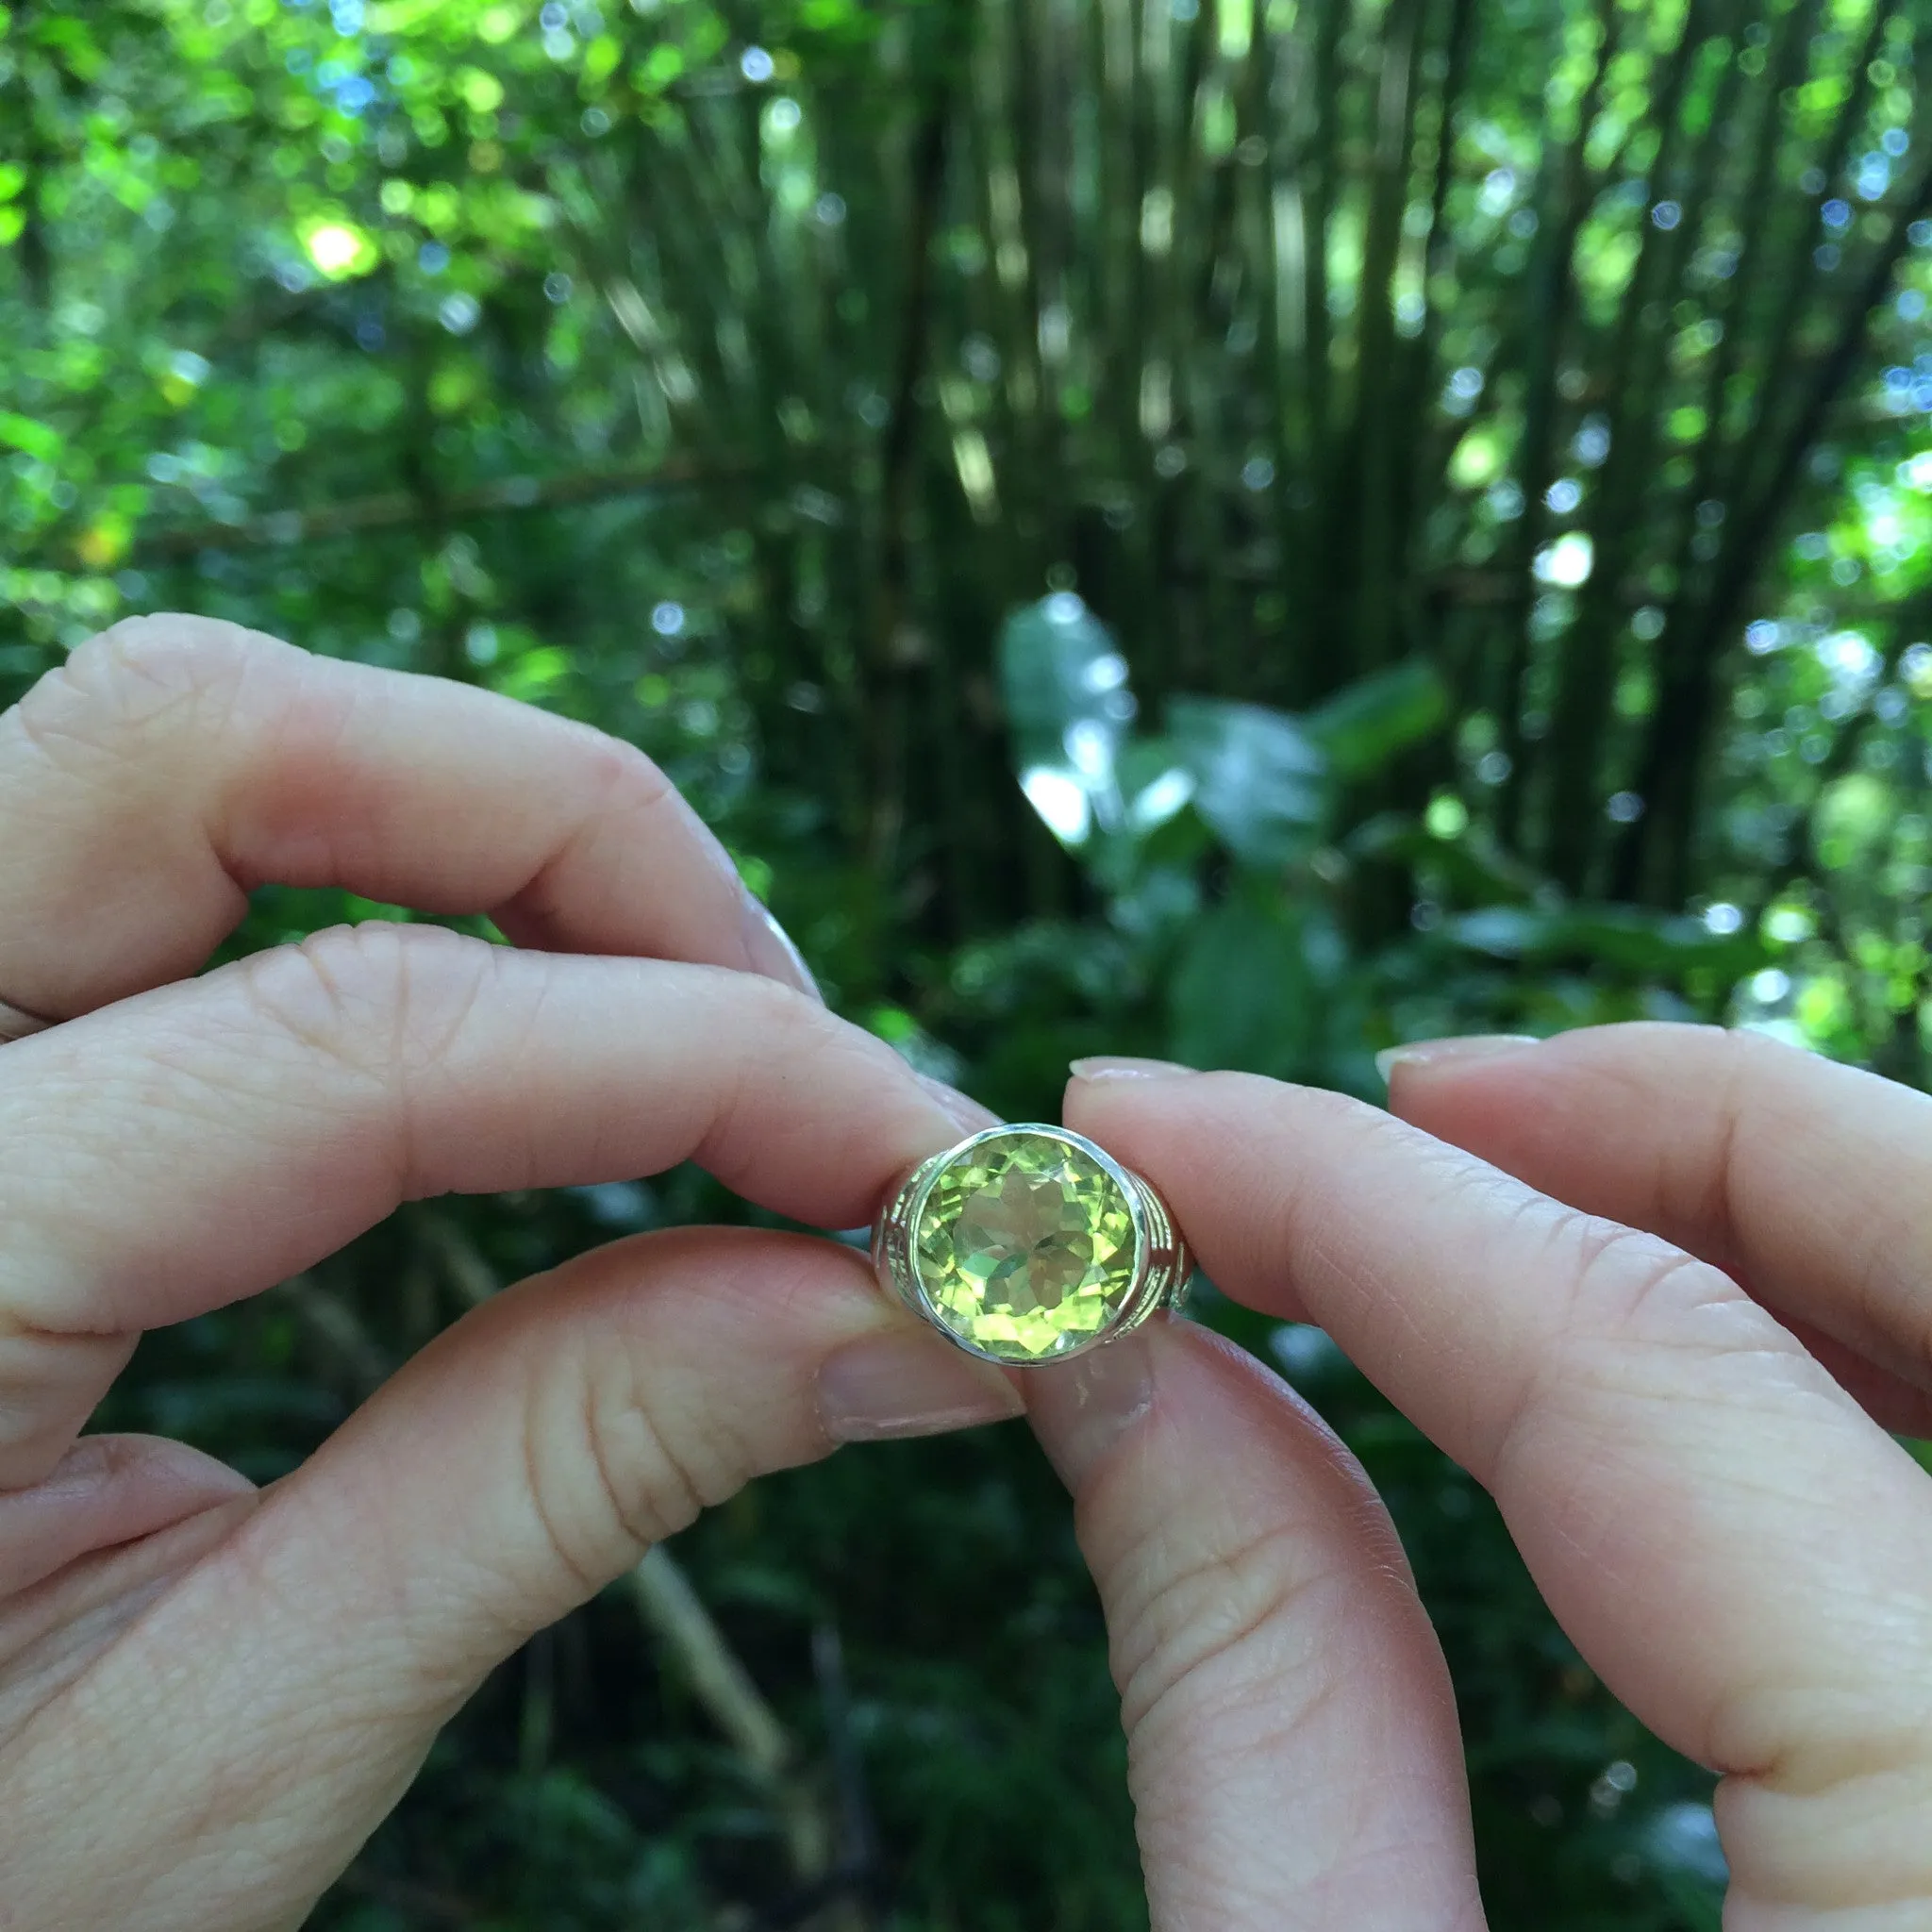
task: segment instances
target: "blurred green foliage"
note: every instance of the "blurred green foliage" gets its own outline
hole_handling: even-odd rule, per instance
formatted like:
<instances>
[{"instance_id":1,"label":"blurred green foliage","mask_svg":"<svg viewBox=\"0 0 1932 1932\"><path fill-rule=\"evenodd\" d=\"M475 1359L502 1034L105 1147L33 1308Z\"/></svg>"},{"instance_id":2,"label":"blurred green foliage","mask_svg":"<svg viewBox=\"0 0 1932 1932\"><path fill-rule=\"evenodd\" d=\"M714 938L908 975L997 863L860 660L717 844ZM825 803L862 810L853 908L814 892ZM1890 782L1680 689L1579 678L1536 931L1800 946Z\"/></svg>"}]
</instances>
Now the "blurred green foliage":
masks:
<instances>
[{"instance_id":1,"label":"blurred green foliage","mask_svg":"<svg viewBox=\"0 0 1932 1932\"><path fill-rule=\"evenodd\" d=\"M0 19L0 699L124 612L187 607L348 656L477 682L636 740L689 791L801 941L838 1006L1009 1115L1052 1116L1071 1055L1143 1050L1375 1092L1373 1052L1403 1038L1657 1015L1749 1023L1924 1084L1932 623L1932 190L1918 0L18 0ZM320 1912L327 1927L1122 1928L1144 1922L1101 1632L1058 1489L1023 1435L1008 1431L867 1453L758 1486L679 1540L677 1561L789 1741L763 1761L696 1690L666 1601L641 1576L528 1647L450 1729L410 1797ZM1703 1778L1609 1700L1542 1611L1489 1503L1316 1335L1210 1302L1208 1313L1308 1391L1389 1496L1451 1659L1467 1725L1486 1892L1497 1928L1715 1928L1721 1882ZM394 1361L502 1283L624 1230L744 1212L698 1174L544 1196L419 1205L260 1300L150 1339L105 1420L185 1435L265 1477L297 1460ZM236 945L401 910L268 888ZM1051 1805L1051 1845L1012 1825Z\"/></svg>"}]
</instances>

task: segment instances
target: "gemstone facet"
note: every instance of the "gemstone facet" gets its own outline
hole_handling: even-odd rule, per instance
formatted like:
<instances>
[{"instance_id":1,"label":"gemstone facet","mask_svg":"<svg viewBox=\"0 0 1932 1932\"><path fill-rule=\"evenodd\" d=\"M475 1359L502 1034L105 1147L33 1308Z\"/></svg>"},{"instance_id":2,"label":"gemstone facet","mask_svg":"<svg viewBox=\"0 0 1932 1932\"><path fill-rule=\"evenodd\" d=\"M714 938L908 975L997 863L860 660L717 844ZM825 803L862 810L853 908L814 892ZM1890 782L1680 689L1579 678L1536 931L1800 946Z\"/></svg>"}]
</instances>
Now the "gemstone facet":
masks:
<instances>
[{"instance_id":1,"label":"gemstone facet","mask_svg":"<svg viewBox=\"0 0 1932 1932\"><path fill-rule=\"evenodd\" d=\"M967 1142L927 1174L913 1205L908 1247L920 1294L932 1319L971 1350L998 1360L1021 1364L1044 1362L1090 1344L1119 1322L1140 1281L1141 1232L1123 1174L1075 1138L1049 1130L1017 1128L993 1131Z\"/></svg>"}]
</instances>

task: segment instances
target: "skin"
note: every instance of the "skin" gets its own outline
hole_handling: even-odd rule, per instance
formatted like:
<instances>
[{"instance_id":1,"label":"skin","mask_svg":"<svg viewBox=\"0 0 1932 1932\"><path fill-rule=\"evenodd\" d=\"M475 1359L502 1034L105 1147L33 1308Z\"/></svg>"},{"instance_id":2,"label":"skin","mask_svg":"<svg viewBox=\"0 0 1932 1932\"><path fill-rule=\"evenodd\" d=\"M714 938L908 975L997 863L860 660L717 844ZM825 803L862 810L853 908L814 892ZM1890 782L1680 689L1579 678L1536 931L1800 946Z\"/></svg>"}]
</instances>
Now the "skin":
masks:
<instances>
[{"instance_id":1,"label":"skin","mask_svg":"<svg viewBox=\"0 0 1932 1932\"><path fill-rule=\"evenodd\" d=\"M309 1265L410 1197L627 1178L694 1157L752 1200L826 1227L863 1223L908 1167L987 1118L831 1015L701 825L644 758L605 738L469 690L322 661L225 625L151 618L89 643L0 724L0 999L58 1024L0 1050L0 1928L236 1932L295 1924L404 1790L439 1727L495 1663L743 1481L857 1441L999 1419L1023 1406L1066 1482L1108 1614L1154 1922L1160 1932L1458 1932L1483 1924L1447 1672L1384 1508L1341 1444L1269 1371L1187 1323L1160 1324L1061 1368L1008 1378L954 1352L887 1302L850 1249L796 1236L695 1228L615 1243L496 1296L407 1364L301 1470L263 1491L182 1444L79 1433L141 1332L246 1296ZM1331 1094L1141 1062L1084 1063L1065 1116L1160 1186L1220 1287L1260 1309L1321 1324L1414 1422L1492 1490L1539 1584L1586 1658L1659 1734L1720 1772L1730 1932L1891 1932L1932 1923L1932 1485L1879 1424L1922 1427L1932 1382L1932 1224L1922 1209L1932 1101L1758 1039L1645 1025L1417 1051L1394 1067L1391 1114ZM268 878L494 918L519 951L391 924L337 933L190 978Z\"/></svg>"}]
</instances>

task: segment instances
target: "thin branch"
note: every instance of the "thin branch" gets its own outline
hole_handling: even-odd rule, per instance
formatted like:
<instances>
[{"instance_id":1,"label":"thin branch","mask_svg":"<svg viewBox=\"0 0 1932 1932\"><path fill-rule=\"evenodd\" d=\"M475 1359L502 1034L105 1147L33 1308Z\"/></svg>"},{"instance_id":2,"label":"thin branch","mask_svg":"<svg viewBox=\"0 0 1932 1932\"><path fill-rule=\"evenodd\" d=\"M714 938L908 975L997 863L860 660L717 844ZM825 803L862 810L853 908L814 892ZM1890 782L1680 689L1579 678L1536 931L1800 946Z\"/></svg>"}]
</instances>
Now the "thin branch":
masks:
<instances>
[{"instance_id":1,"label":"thin branch","mask_svg":"<svg viewBox=\"0 0 1932 1932\"><path fill-rule=\"evenodd\" d=\"M644 1623L737 1755L751 1780L770 1796L781 1818L793 1874L804 1886L824 1880L832 1864L833 1824L794 1742L710 1615L683 1569L663 1544L657 1544L629 1574L628 1586Z\"/></svg>"},{"instance_id":2,"label":"thin branch","mask_svg":"<svg viewBox=\"0 0 1932 1932\"><path fill-rule=\"evenodd\" d=\"M415 1217L418 1235L434 1255L458 1294L471 1307L478 1307L495 1296L502 1285L491 1266L458 1221L432 1210L419 1210Z\"/></svg>"},{"instance_id":3,"label":"thin branch","mask_svg":"<svg viewBox=\"0 0 1932 1932\"><path fill-rule=\"evenodd\" d=\"M842 1645L836 1624L825 1621L814 1630L812 1655L829 1741L832 1775L838 1801L841 1869L855 1875L855 1889L862 1894L875 1874L878 1856L877 1833L864 1780L862 1758L855 1731ZM861 1896L849 1900L833 1932L864 1932L873 1916Z\"/></svg>"},{"instance_id":4,"label":"thin branch","mask_svg":"<svg viewBox=\"0 0 1932 1932\"><path fill-rule=\"evenodd\" d=\"M317 542L379 529L414 525L429 514L429 507L413 491L387 491L305 509L284 508L237 523L217 521L156 528L136 539L130 557L141 562L164 562L200 554ZM470 517L550 508L665 490L741 483L755 473L750 463L719 466L673 461L638 469L572 473L546 477L517 475L446 493L434 508L445 522Z\"/></svg>"},{"instance_id":5,"label":"thin branch","mask_svg":"<svg viewBox=\"0 0 1932 1932\"><path fill-rule=\"evenodd\" d=\"M645 1623L674 1658L693 1693L735 1750L757 1783L774 1786L795 1759L792 1740L707 1610L681 1566L662 1544L654 1545L629 1574L629 1587Z\"/></svg>"},{"instance_id":6,"label":"thin branch","mask_svg":"<svg viewBox=\"0 0 1932 1932\"><path fill-rule=\"evenodd\" d=\"M415 1915L463 1927L472 1927L482 1922L486 1914L478 1902L417 1883L385 1874L359 1864L351 1866L337 1882L342 1890Z\"/></svg>"},{"instance_id":7,"label":"thin branch","mask_svg":"<svg viewBox=\"0 0 1932 1932\"><path fill-rule=\"evenodd\" d=\"M300 1327L329 1357L343 1378L358 1396L366 1396L387 1380L393 1368L388 1354L369 1332L348 1299L306 1273L282 1283L276 1293L291 1309Z\"/></svg>"}]
</instances>

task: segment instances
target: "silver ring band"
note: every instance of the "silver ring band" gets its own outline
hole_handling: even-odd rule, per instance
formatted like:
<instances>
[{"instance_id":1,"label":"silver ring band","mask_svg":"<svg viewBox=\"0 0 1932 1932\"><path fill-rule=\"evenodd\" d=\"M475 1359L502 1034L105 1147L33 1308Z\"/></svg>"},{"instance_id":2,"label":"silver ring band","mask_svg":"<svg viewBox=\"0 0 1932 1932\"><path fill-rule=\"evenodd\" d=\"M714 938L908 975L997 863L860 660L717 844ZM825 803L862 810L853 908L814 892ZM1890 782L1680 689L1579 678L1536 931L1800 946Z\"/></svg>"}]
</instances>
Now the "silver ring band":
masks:
<instances>
[{"instance_id":1,"label":"silver ring band","mask_svg":"<svg viewBox=\"0 0 1932 1932\"><path fill-rule=\"evenodd\" d=\"M0 1044L9 1043L52 1027L57 1023L10 1005L0 1000Z\"/></svg>"}]
</instances>

